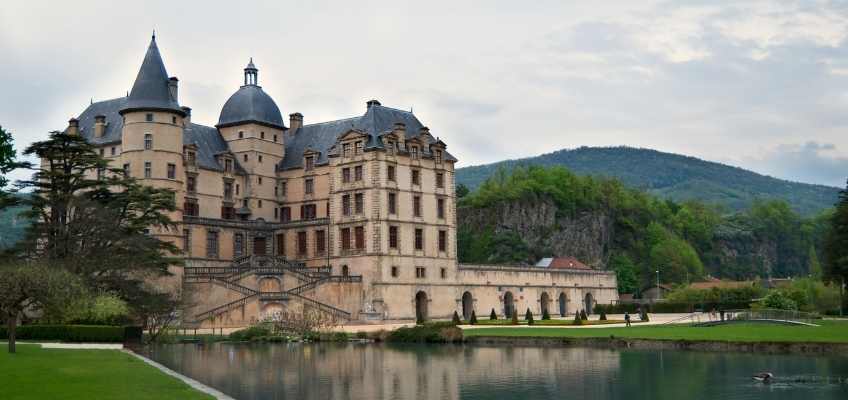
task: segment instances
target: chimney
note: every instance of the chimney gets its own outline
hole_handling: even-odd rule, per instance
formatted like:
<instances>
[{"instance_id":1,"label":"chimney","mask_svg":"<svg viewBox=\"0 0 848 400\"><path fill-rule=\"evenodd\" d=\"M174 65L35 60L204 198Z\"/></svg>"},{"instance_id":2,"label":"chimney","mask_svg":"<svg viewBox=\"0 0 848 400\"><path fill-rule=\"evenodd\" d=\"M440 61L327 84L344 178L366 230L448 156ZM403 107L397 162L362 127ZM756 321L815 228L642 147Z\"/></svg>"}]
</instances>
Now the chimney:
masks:
<instances>
[{"instance_id":1,"label":"chimney","mask_svg":"<svg viewBox=\"0 0 848 400\"><path fill-rule=\"evenodd\" d=\"M427 134L428 135L430 134L429 129L428 127L424 126L422 126L419 131L419 135L423 135Z\"/></svg>"},{"instance_id":2,"label":"chimney","mask_svg":"<svg viewBox=\"0 0 848 400\"><path fill-rule=\"evenodd\" d=\"M178 103L178 78L176 77L170 77L168 81L168 85L170 97L172 101Z\"/></svg>"},{"instance_id":3,"label":"chimney","mask_svg":"<svg viewBox=\"0 0 848 400\"><path fill-rule=\"evenodd\" d=\"M185 113L185 117L183 119L184 127L190 127L191 123L191 108L186 106L182 106L181 108L184 113Z\"/></svg>"},{"instance_id":4,"label":"chimney","mask_svg":"<svg viewBox=\"0 0 848 400\"><path fill-rule=\"evenodd\" d=\"M369 109L373 106L381 106L381 104L378 100L374 99L370 100L365 104L367 104L367 108Z\"/></svg>"},{"instance_id":5,"label":"chimney","mask_svg":"<svg viewBox=\"0 0 848 400\"><path fill-rule=\"evenodd\" d=\"M78 135L79 133L79 120L75 118L71 118L68 123L68 127L66 131L68 135Z\"/></svg>"},{"instance_id":6,"label":"chimney","mask_svg":"<svg viewBox=\"0 0 848 400\"><path fill-rule=\"evenodd\" d=\"M95 118L94 131L94 135L97 139L104 135L106 126L106 117L103 115L96 115Z\"/></svg>"},{"instance_id":7,"label":"chimney","mask_svg":"<svg viewBox=\"0 0 848 400\"><path fill-rule=\"evenodd\" d=\"M289 128L294 131L298 129L303 126L303 116L300 112L296 112L289 115L290 119L290 124Z\"/></svg>"}]
</instances>

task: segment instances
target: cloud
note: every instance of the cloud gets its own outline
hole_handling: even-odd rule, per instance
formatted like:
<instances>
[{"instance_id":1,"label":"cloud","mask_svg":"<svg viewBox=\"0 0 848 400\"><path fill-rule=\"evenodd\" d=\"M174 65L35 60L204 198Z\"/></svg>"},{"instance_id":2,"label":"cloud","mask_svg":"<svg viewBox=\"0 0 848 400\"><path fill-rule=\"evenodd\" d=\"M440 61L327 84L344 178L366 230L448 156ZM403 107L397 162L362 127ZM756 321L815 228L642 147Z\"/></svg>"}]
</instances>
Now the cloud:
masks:
<instances>
[{"instance_id":1,"label":"cloud","mask_svg":"<svg viewBox=\"0 0 848 400\"><path fill-rule=\"evenodd\" d=\"M836 146L831 143L819 143L812 140L802 144L780 144L769 150L760 157L751 158L746 162L771 175L782 177L786 179L804 182L816 183L843 188L848 178L848 157L840 156Z\"/></svg>"}]
</instances>

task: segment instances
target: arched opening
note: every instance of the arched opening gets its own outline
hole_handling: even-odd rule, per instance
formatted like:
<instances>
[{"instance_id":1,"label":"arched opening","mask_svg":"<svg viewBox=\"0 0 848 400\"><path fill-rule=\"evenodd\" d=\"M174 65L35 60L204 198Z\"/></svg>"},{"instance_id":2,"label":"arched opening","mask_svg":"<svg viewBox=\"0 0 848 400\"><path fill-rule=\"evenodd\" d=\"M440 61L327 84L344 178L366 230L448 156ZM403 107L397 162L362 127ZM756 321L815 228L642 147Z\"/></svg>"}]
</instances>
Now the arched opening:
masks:
<instances>
[{"instance_id":1,"label":"arched opening","mask_svg":"<svg viewBox=\"0 0 848 400\"><path fill-rule=\"evenodd\" d=\"M558 299L559 307L559 313L561 317L565 317L566 316L567 308L566 309L567 299L565 293L561 293L559 296L559 301Z\"/></svg>"},{"instance_id":2,"label":"arched opening","mask_svg":"<svg viewBox=\"0 0 848 400\"><path fill-rule=\"evenodd\" d=\"M587 315L591 315L592 313L593 308L594 304L594 300L592 294L590 293L586 293L584 301L584 308L586 312Z\"/></svg>"},{"instance_id":3,"label":"arched opening","mask_svg":"<svg viewBox=\"0 0 848 400\"><path fill-rule=\"evenodd\" d=\"M540 315L542 315L546 314L550 315L549 305L550 301L550 296L546 293L548 292L543 292L540 297Z\"/></svg>"},{"instance_id":4,"label":"arched opening","mask_svg":"<svg viewBox=\"0 0 848 400\"><path fill-rule=\"evenodd\" d=\"M416 322L422 322L426 321L427 317L428 298L426 293L422 291L418 291L415 297Z\"/></svg>"},{"instance_id":5,"label":"arched opening","mask_svg":"<svg viewBox=\"0 0 848 400\"><path fill-rule=\"evenodd\" d=\"M465 291L462 297L462 309L463 317L466 321L470 320L473 309L473 298L470 292Z\"/></svg>"},{"instance_id":6,"label":"arched opening","mask_svg":"<svg viewBox=\"0 0 848 400\"><path fill-rule=\"evenodd\" d=\"M508 291L504 294L503 298L504 306L503 304L504 316L507 318L511 318L513 314L515 309L514 298L513 294Z\"/></svg>"},{"instance_id":7,"label":"arched opening","mask_svg":"<svg viewBox=\"0 0 848 400\"><path fill-rule=\"evenodd\" d=\"M262 317L267 318L273 317L282 313L284 309L281 303L268 303L262 307Z\"/></svg>"},{"instance_id":8,"label":"arched opening","mask_svg":"<svg viewBox=\"0 0 848 400\"><path fill-rule=\"evenodd\" d=\"M349 276L349 268L347 265L343 265L341 269L341 275L344 276Z\"/></svg>"},{"instance_id":9,"label":"arched opening","mask_svg":"<svg viewBox=\"0 0 848 400\"><path fill-rule=\"evenodd\" d=\"M261 292L281 292L282 290L280 282L278 279L270 277L266 277L259 280L259 288Z\"/></svg>"}]
</instances>

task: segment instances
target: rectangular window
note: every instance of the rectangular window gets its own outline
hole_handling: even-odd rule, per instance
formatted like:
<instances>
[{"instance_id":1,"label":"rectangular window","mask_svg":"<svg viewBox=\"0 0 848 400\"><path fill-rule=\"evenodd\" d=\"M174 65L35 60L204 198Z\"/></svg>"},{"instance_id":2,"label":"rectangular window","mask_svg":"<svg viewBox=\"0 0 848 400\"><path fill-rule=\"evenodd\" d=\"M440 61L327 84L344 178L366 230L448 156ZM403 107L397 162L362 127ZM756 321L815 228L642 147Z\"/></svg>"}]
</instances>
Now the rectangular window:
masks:
<instances>
[{"instance_id":1,"label":"rectangular window","mask_svg":"<svg viewBox=\"0 0 848 400\"><path fill-rule=\"evenodd\" d=\"M258 163L262 163L263 159L263 156L262 155L258 155Z\"/></svg>"},{"instance_id":2,"label":"rectangular window","mask_svg":"<svg viewBox=\"0 0 848 400\"><path fill-rule=\"evenodd\" d=\"M446 279L447 277L447 273L446 268L441 268L440 270L440 274L442 279Z\"/></svg>"},{"instance_id":3,"label":"rectangular window","mask_svg":"<svg viewBox=\"0 0 848 400\"><path fill-rule=\"evenodd\" d=\"M362 226L358 226L356 227L355 228L355 243L356 249L364 249L365 247L365 238L364 227Z\"/></svg>"},{"instance_id":4,"label":"rectangular window","mask_svg":"<svg viewBox=\"0 0 848 400\"><path fill-rule=\"evenodd\" d=\"M187 216L199 216L199 206L196 200L190 199L186 199L183 206L183 214Z\"/></svg>"},{"instance_id":5,"label":"rectangular window","mask_svg":"<svg viewBox=\"0 0 848 400\"><path fill-rule=\"evenodd\" d=\"M280 191L282 196L286 196L287 194L287 181L282 181L280 184Z\"/></svg>"},{"instance_id":6,"label":"rectangular window","mask_svg":"<svg viewBox=\"0 0 848 400\"><path fill-rule=\"evenodd\" d=\"M393 215L397 214L397 194L395 193L390 192L389 194L388 192L388 214Z\"/></svg>"},{"instance_id":7,"label":"rectangular window","mask_svg":"<svg viewBox=\"0 0 848 400\"><path fill-rule=\"evenodd\" d=\"M115 156L116 154L116 147L112 146L114 147L111 147L111 156Z\"/></svg>"},{"instance_id":8,"label":"rectangular window","mask_svg":"<svg viewBox=\"0 0 848 400\"><path fill-rule=\"evenodd\" d=\"M207 258L218 258L219 254L218 237L218 232L214 231L207 231Z\"/></svg>"},{"instance_id":9,"label":"rectangular window","mask_svg":"<svg viewBox=\"0 0 848 400\"><path fill-rule=\"evenodd\" d=\"M312 156L306 156L305 159L305 169L308 171L310 171L314 169L314 157Z\"/></svg>"},{"instance_id":10,"label":"rectangular window","mask_svg":"<svg viewBox=\"0 0 848 400\"><path fill-rule=\"evenodd\" d=\"M391 165L390 165L388 166L387 167L387 180L391 182L395 182L396 180L396 170L395 166Z\"/></svg>"},{"instance_id":11,"label":"rectangular window","mask_svg":"<svg viewBox=\"0 0 848 400\"><path fill-rule=\"evenodd\" d=\"M235 184L235 194L238 195L240 194L240 186L239 184Z\"/></svg>"},{"instance_id":12,"label":"rectangular window","mask_svg":"<svg viewBox=\"0 0 848 400\"><path fill-rule=\"evenodd\" d=\"M188 192L193 193L196 191L196 177L192 176L188 176L186 180L186 188Z\"/></svg>"},{"instance_id":13,"label":"rectangular window","mask_svg":"<svg viewBox=\"0 0 848 400\"><path fill-rule=\"evenodd\" d=\"M221 218L224 219L231 220L235 219L235 211L234 207L228 206L222 206L221 211Z\"/></svg>"},{"instance_id":14,"label":"rectangular window","mask_svg":"<svg viewBox=\"0 0 848 400\"><path fill-rule=\"evenodd\" d=\"M422 216L421 197L419 196L414 196L413 199L413 211L414 217L420 217Z\"/></svg>"},{"instance_id":15,"label":"rectangular window","mask_svg":"<svg viewBox=\"0 0 848 400\"><path fill-rule=\"evenodd\" d=\"M301 206L301 219L307 220L311 220L317 218L317 206L314 204L306 204Z\"/></svg>"},{"instance_id":16,"label":"rectangular window","mask_svg":"<svg viewBox=\"0 0 848 400\"><path fill-rule=\"evenodd\" d=\"M144 177L147 178L151 178L152 174L152 166L151 162L146 161L144 164Z\"/></svg>"},{"instance_id":17,"label":"rectangular window","mask_svg":"<svg viewBox=\"0 0 848 400\"><path fill-rule=\"evenodd\" d=\"M362 181L363 179L363 167L360 165L354 167L354 177L355 181Z\"/></svg>"},{"instance_id":18,"label":"rectangular window","mask_svg":"<svg viewBox=\"0 0 848 400\"><path fill-rule=\"evenodd\" d=\"M277 247L276 251L278 256L285 256L285 234L283 233L278 233L276 236Z\"/></svg>"},{"instance_id":19,"label":"rectangular window","mask_svg":"<svg viewBox=\"0 0 848 400\"><path fill-rule=\"evenodd\" d=\"M260 134L260 139L265 139L265 135L264 131L261 131Z\"/></svg>"},{"instance_id":20,"label":"rectangular window","mask_svg":"<svg viewBox=\"0 0 848 400\"><path fill-rule=\"evenodd\" d=\"M280 212L280 221L283 222L287 222L291 221L291 208L287 206L285 207L281 207Z\"/></svg>"},{"instance_id":21,"label":"rectangular window","mask_svg":"<svg viewBox=\"0 0 848 400\"><path fill-rule=\"evenodd\" d=\"M325 230L316 230L315 233L315 246L316 254L321 254L325 252L326 247Z\"/></svg>"},{"instance_id":22,"label":"rectangular window","mask_svg":"<svg viewBox=\"0 0 848 400\"><path fill-rule=\"evenodd\" d=\"M305 231L301 231L297 233L297 237L298 255L305 255L307 252L307 234Z\"/></svg>"},{"instance_id":23,"label":"rectangular window","mask_svg":"<svg viewBox=\"0 0 848 400\"><path fill-rule=\"evenodd\" d=\"M151 113L147 113L145 117L146 122L153 122L153 114Z\"/></svg>"},{"instance_id":24,"label":"rectangular window","mask_svg":"<svg viewBox=\"0 0 848 400\"><path fill-rule=\"evenodd\" d=\"M442 163L443 156L442 155L442 151L440 150L435 150L434 155L434 159L435 163L440 164Z\"/></svg>"},{"instance_id":25,"label":"rectangular window","mask_svg":"<svg viewBox=\"0 0 848 400\"><path fill-rule=\"evenodd\" d=\"M341 246L342 250L348 250L350 249L351 237L351 233L350 228L342 228L341 231Z\"/></svg>"},{"instance_id":26,"label":"rectangular window","mask_svg":"<svg viewBox=\"0 0 848 400\"><path fill-rule=\"evenodd\" d=\"M419 159L419 154L418 150L419 150L417 146L411 146L410 151L410 155L411 159L415 160Z\"/></svg>"},{"instance_id":27,"label":"rectangular window","mask_svg":"<svg viewBox=\"0 0 848 400\"><path fill-rule=\"evenodd\" d=\"M361 193L356 193L354 199L355 197L355 213L358 214L363 214L364 212L364 195Z\"/></svg>"},{"instance_id":28,"label":"rectangular window","mask_svg":"<svg viewBox=\"0 0 848 400\"><path fill-rule=\"evenodd\" d=\"M123 163L123 173L124 177L130 177L130 165L129 163L125 163L124 165Z\"/></svg>"},{"instance_id":29,"label":"rectangular window","mask_svg":"<svg viewBox=\"0 0 848 400\"><path fill-rule=\"evenodd\" d=\"M426 278L426 268L422 267L416 267L416 278Z\"/></svg>"},{"instance_id":30,"label":"rectangular window","mask_svg":"<svg viewBox=\"0 0 848 400\"><path fill-rule=\"evenodd\" d=\"M392 266L391 269L391 276L394 277L398 277L398 267L396 266Z\"/></svg>"},{"instance_id":31,"label":"rectangular window","mask_svg":"<svg viewBox=\"0 0 848 400\"><path fill-rule=\"evenodd\" d=\"M191 229L187 228L183 230L183 252L187 255L191 256L192 241L191 240Z\"/></svg>"},{"instance_id":32,"label":"rectangular window","mask_svg":"<svg viewBox=\"0 0 848 400\"><path fill-rule=\"evenodd\" d=\"M423 229L419 228L415 228L415 235L414 240L415 250L423 250L423 242L424 244L423 235Z\"/></svg>"},{"instance_id":33,"label":"rectangular window","mask_svg":"<svg viewBox=\"0 0 848 400\"><path fill-rule=\"evenodd\" d=\"M416 169L415 169L411 171L411 181L413 185L420 185L420 171Z\"/></svg>"},{"instance_id":34,"label":"rectangular window","mask_svg":"<svg viewBox=\"0 0 848 400\"><path fill-rule=\"evenodd\" d=\"M261 176L257 178L257 181L258 185L262 185L263 181L262 177Z\"/></svg>"},{"instance_id":35,"label":"rectangular window","mask_svg":"<svg viewBox=\"0 0 848 400\"><path fill-rule=\"evenodd\" d=\"M437 188L444 188L444 174L442 173L436 173L436 184Z\"/></svg>"},{"instance_id":36,"label":"rectangular window","mask_svg":"<svg viewBox=\"0 0 848 400\"><path fill-rule=\"evenodd\" d=\"M342 211L344 216L349 216L351 213L351 202L350 195L343 195L342 198Z\"/></svg>"},{"instance_id":37,"label":"rectangular window","mask_svg":"<svg viewBox=\"0 0 848 400\"><path fill-rule=\"evenodd\" d=\"M396 226L390 226L389 229L389 248L396 249L398 248L398 227Z\"/></svg>"},{"instance_id":38,"label":"rectangular window","mask_svg":"<svg viewBox=\"0 0 848 400\"><path fill-rule=\"evenodd\" d=\"M233 247L234 257L238 257L244 254L244 235L240 233L237 233L233 235L234 240Z\"/></svg>"},{"instance_id":39,"label":"rectangular window","mask_svg":"<svg viewBox=\"0 0 848 400\"><path fill-rule=\"evenodd\" d=\"M102 168L97 168L96 172L97 180L102 180L103 178L104 173L104 169Z\"/></svg>"},{"instance_id":40,"label":"rectangular window","mask_svg":"<svg viewBox=\"0 0 848 400\"><path fill-rule=\"evenodd\" d=\"M385 146L386 150L389 155L394 155L395 151L395 142L390 140L388 141L386 141Z\"/></svg>"},{"instance_id":41,"label":"rectangular window","mask_svg":"<svg viewBox=\"0 0 848 400\"><path fill-rule=\"evenodd\" d=\"M363 152L363 142L361 141L356 141L355 144L355 155L361 155Z\"/></svg>"},{"instance_id":42,"label":"rectangular window","mask_svg":"<svg viewBox=\"0 0 848 400\"><path fill-rule=\"evenodd\" d=\"M343 168L342 171L342 182L345 183L349 183L351 180L350 168Z\"/></svg>"},{"instance_id":43,"label":"rectangular window","mask_svg":"<svg viewBox=\"0 0 848 400\"><path fill-rule=\"evenodd\" d=\"M305 194L313 194L314 188L314 183L313 179L306 179L304 183L304 190Z\"/></svg>"},{"instance_id":44,"label":"rectangular window","mask_svg":"<svg viewBox=\"0 0 848 400\"><path fill-rule=\"evenodd\" d=\"M447 231L441 230L440 229L438 237L438 241L439 251L442 252L446 252L447 250Z\"/></svg>"},{"instance_id":45,"label":"rectangular window","mask_svg":"<svg viewBox=\"0 0 848 400\"><path fill-rule=\"evenodd\" d=\"M99 151L98 150L100 156L103 157L105 154L105 150L104 148L100 148Z\"/></svg>"},{"instance_id":46,"label":"rectangular window","mask_svg":"<svg viewBox=\"0 0 848 400\"><path fill-rule=\"evenodd\" d=\"M437 218L442 219L446 218L445 217L445 201L443 198L439 198L438 200L437 198Z\"/></svg>"},{"instance_id":47,"label":"rectangular window","mask_svg":"<svg viewBox=\"0 0 848 400\"><path fill-rule=\"evenodd\" d=\"M244 162L248 162L249 158L248 154L244 154L243 156L243 160Z\"/></svg>"},{"instance_id":48,"label":"rectangular window","mask_svg":"<svg viewBox=\"0 0 848 400\"><path fill-rule=\"evenodd\" d=\"M176 173L176 165L172 163L168 163L167 166L167 175L168 179L175 179Z\"/></svg>"},{"instance_id":49,"label":"rectangular window","mask_svg":"<svg viewBox=\"0 0 848 400\"><path fill-rule=\"evenodd\" d=\"M262 199L258 199L257 202L257 208L262 208L263 204L263 203Z\"/></svg>"},{"instance_id":50,"label":"rectangular window","mask_svg":"<svg viewBox=\"0 0 848 400\"><path fill-rule=\"evenodd\" d=\"M144 133L144 149L147 150L152 150L152 143L153 141L152 134L148 133Z\"/></svg>"},{"instance_id":51,"label":"rectangular window","mask_svg":"<svg viewBox=\"0 0 848 400\"><path fill-rule=\"evenodd\" d=\"M343 157L350 157L351 148L351 144L349 143L344 143L342 147L343 149Z\"/></svg>"},{"instance_id":52,"label":"rectangular window","mask_svg":"<svg viewBox=\"0 0 848 400\"><path fill-rule=\"evenodd\" d=\"M225 161L225 165L224 168L225 172L232 172L233 170L233 163L232 159L228 159L230 158L223 160Z\"/></svg>"},{"instance_id":53,"label":"rectangular window","mask_svg":"<svg viewBox=\"0 0 848 400\"><path fill-rule=\"evenodd\" d=\"M233 184L230 182L224 182L224 191L223 195L225 200L231 201L233 197Z\"/></svg>"}]
</instances>

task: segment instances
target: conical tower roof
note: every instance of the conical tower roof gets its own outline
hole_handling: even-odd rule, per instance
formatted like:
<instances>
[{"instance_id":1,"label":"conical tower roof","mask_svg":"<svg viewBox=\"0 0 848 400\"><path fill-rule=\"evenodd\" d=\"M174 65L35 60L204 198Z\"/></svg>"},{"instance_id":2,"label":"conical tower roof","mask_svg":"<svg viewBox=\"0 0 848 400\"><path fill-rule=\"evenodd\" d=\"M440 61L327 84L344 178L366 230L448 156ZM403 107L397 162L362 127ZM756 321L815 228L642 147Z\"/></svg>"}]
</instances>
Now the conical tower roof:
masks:
<instances>
[{"instance_id":1,"label":"conical tower roof","mask_svg":"<svg viewBox=\"0 0 848 400\"><path fill-rule=\"evenodd\" d=\"M150 110L169 111L184 114L176 99L172 97L169 88L169 78L157 46L154 34L151 40L143 61L124 108L119 111L123 113L135 110Z\"/></svg>"}]
</instances>

